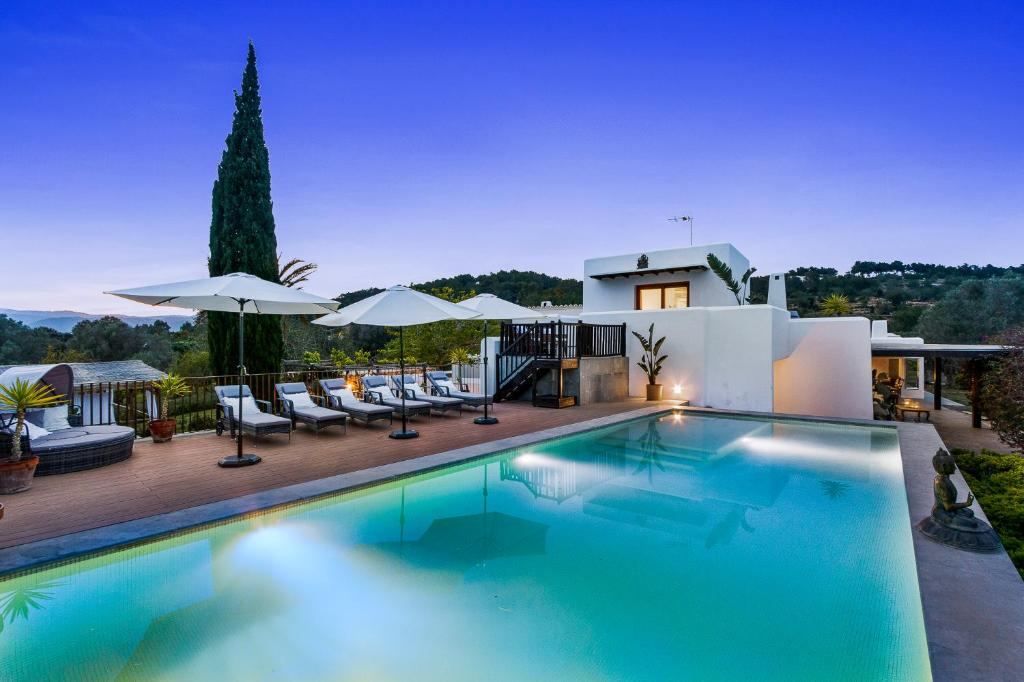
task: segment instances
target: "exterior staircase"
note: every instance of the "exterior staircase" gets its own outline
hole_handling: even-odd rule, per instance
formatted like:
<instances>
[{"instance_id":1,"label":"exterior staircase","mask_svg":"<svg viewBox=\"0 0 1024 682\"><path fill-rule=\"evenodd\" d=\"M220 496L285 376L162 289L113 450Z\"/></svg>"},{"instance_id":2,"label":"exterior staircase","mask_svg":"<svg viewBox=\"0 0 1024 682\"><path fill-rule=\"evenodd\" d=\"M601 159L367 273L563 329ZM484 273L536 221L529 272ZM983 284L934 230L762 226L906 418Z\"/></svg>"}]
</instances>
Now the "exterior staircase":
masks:
<instances>
[{"instance_id":1,"label":"exterior staircase","mask_svg":"<svg viewBox=\"0 0 1024 682\"><path fill-rule=\"evenodd\" d=\"M494 394L495 402L519 398L529 390L532 394L532 401L535 406L562 408L578 404L578 396L564 394L565 373L579 369L581 357L625 356L625 325L592 325L560 322L519 324L502 323L500 349L496 357L497 388ZM542 382L555 385L554 391L538 392L538 385ZM550 383L545 380L552 373L554 377Z\"/></svg>"}]
</instances>

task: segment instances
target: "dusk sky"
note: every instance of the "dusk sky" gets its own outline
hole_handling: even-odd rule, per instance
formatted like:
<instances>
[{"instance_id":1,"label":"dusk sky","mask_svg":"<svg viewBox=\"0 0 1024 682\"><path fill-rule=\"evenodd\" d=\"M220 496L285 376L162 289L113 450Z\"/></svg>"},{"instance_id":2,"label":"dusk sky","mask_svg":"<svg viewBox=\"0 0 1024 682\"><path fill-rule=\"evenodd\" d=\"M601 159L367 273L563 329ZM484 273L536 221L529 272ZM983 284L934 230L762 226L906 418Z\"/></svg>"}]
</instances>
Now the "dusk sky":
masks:
<instances>
[{"instance_id":1,"label":"dusk sky","mask_svg":"<svg viewBox=\"0 0 1024 682\"><path fill-rule=\"evenodd\" d=\"M0 14L0 228L6 273L0 307L153 314L152 309L101 294L103 290L205 276L212 185L230 123L249 38L256 44L279 245L284 254L320 263L308 290L328 296L355 289L512 268L580 278L584 257L685 246L688 230L666 220L671 215L693 214L697 243L731 241L764 273L808 264L849 269L855 259L1010 265L1024 262L1024 9L1020 2L888 2L874 3L656 2L374 3L201 3L5 2Z\"/></svg>"}]
</instances>

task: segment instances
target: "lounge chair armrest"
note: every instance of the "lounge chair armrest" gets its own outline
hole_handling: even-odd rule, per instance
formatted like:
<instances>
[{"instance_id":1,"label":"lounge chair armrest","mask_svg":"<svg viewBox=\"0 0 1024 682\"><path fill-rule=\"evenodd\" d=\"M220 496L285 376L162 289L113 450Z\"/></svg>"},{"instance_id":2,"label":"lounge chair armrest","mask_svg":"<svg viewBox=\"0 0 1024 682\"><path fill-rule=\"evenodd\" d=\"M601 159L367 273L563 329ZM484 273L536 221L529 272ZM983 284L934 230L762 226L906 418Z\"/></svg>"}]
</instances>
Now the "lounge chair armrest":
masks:
<instances>
[{"instance_id":1,"label":"lounge chair armrest","mask_svg":"<svg viewBox=\"0 0 1024 682\"><path fill-rule=\"evenodd\" d=\"M282 412L283 416L288 416L294 418L294 401L288 398L282 397L280 399L282 407Z\"/></svg>"},{"instance_id":2,"label":"lounge chair armrest","mask_svg":"<svg viewBox=\"0 0 1024 682\"><path fill-rule=\"evenodd\" d=\"M328 408L331 404L331 401L327 397L323 396L317 395L310 393L310 398L316 403L318 403Z\"/></svg>"},{"instance_id":3,"label":"lounge chair armrest","mask_svg":"<svg viewBox=\"0 0 1024 682\"><path fill-rule=\"evenodd\" d=\"M271 402L264 400L254 399L254 402L259 406L263 407L263 411L268 413L272 413L272 406Z\"/></svg>"},{"instance_id":4,"label":"lounge chair armrest","mask_svg":"<svg viewBox=\"0 0 1024 682\"><path fill-rule=\"evenodd\" d=\"M432 386L432 394L437 396L450 397L450 388L446 386Z\"/></svg>"},{"instance_id":5,"label":"lounge chair armrest","mask_svg":"<svg viewBox=\"0 0 1024 682\"><path fill-rule=\"evenodd\" d=\"M405 396L406 400L416 400L416 392L412 389L407 388L402 390ZM399 395L395 397L400 397Z\"/></svg>"},{"instance_id":6,"label":"lounge chair armrest","mask_svg":"<svg viewBox=\"0 0 1024 682\"><path fill-rule=\"evenodd\" d=\"M223 403L217 403L216 407L219 415L223 415L230 421L234 421L234 412L232 407Z\"/></svg>"},{"instance_id":7,"label":"lounge chair armrest","mask_svg":"<svg viewBox=\"0 0 1024 682\"><path fill-rule=\"evenodd\" d=\"M364 390L364 401L370 403L383 404L383 393L380 391L371 390L367 389L368 390Z\"/></svg>"},{"instance_id":8,"label":"lounge chair armrest","mask_svg":"<svg viewBox=\"0 0 1024 682\"><path fill-rule=\"evenodd\" d=\"M460 382L459 386L459 390L463 392L467 392L468 393L470 389L467 383L464 383Z\"/></svg>"}]
</instances>

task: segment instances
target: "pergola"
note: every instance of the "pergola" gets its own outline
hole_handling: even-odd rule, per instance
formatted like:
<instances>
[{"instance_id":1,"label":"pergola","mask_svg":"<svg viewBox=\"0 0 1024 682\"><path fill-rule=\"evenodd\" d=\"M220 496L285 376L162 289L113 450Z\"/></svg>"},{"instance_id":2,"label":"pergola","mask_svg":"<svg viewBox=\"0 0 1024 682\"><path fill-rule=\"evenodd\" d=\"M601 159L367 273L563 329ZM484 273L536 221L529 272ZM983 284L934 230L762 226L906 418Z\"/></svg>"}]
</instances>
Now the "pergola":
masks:
<instances>
[{"instance_id":1,"label":"pergola","mask_svg":"<svg viewBox=\"0 0 1024 682\"><path fill-rule=\"evenodd\" d=\"M876 357L919 357L932 359L934 363L935 380L933 386L934 410L941 410L942 393L941 382L942 362L944 358L959 359L967 359L971 377L970 391L972 408L972 426L981 429L980 388L983 360L1005 353L1008 349L999 345L984 345L872 342L872 355Z\"/></svg>"}]
</instances>

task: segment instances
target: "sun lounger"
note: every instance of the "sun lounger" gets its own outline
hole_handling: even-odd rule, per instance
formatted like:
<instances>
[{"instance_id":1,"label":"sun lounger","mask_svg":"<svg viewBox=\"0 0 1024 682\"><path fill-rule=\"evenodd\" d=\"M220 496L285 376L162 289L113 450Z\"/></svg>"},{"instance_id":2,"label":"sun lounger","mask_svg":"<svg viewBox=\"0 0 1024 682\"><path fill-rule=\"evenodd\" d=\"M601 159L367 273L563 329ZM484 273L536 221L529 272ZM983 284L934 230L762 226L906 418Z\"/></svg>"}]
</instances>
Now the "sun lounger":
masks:
<instances>
[{"instance_id":1,"label":"sun lounger","mask_svg":"<svg viewBox=\"0 0 1024 682\"><path fill-rule=\"evenodd\" d=\"M390 407L400 414L404 403L397 393L388 388L388 383L385 377L377 375L366 375L362 379L364 399L369 398L372 402ZM432 407L431 403L411 398L407 396L404 402L405 415L410 416L422 414L430 415Z\"/></svg>"},{"instance_id":2,"label":"sun lounger","mask_svg":"<svg viewBox=\"0 0 1024 682\"><path fill-rule=\"evenodd\" d=\"M406 374L401 377L392 375L391 380L395 389L405 391L407 400L410 399L429 403L433 409L443 413L454 409L460 412L465 401L457 398L438 395L430 395L420 385L416 376Z\"/></svg>"},{"instance_id":3,"label":"sun lounger","mask_svg":"<svg viewBox=\"0 0 1024 682\"><path fill-rule=\"evenodd\" d=\"M394 411L391 407L360 400L355 396L344 379L321 379L319 383L324 393L329 399L332 408L345 411L354 420L361 420L365 425L373 421L387 419L389 423L393 422Z\"/></svg>"},{"instance_id":4,"label":"sun lounger","mask_svg":"<svg viewBox=\"0 0 1024 682\"><path fill-rule=\"evenodd\" d=\"M292 382L275 384L275 389L282 405L282 416L291 419L293 429L297 422L301 422L313 428L317 435L321 429L339 425L344 433L346 429L348 413L339 410L326 408L323 404L329 404L327 399L320 396L311 395L303 382ZM317 402L323 403L318 406Z\"/></svg>"},{"instance_id":5,"label":"sun lounger","mask_svg":"<svg viewBox=\"0 0 1024 682\"><path fill-rule=\"evenodd\" d=\"M242 411L240 428L242 432L251 435L255 438L276 433L287 433L290 439L293 421L271 413L272 407L268 401L255 400L249 386L241 386ZM239 425L236 415L239 407L239 388L236 384L229 386L215 386L214 390L219 399L218 408L219 416L216 428L217 435L228 429L233 438ZM265 411L261 410L260 405L265 406Z\"/></svg>"},{"instance_id":6,"label":"sun lounger","mask_svg":"<svg viewBox=\"0 0 1024 682\"><path fill-rule=\"evenodd\" d=\"M469 392L468 387L463 384L457 386L447 372L441 371L427 371L427 378L435 395L459 399L463 401L467 406L476 408L485 405L493 405L492 398L483 394Z\"/></svg>"}]
</instances>

